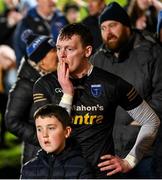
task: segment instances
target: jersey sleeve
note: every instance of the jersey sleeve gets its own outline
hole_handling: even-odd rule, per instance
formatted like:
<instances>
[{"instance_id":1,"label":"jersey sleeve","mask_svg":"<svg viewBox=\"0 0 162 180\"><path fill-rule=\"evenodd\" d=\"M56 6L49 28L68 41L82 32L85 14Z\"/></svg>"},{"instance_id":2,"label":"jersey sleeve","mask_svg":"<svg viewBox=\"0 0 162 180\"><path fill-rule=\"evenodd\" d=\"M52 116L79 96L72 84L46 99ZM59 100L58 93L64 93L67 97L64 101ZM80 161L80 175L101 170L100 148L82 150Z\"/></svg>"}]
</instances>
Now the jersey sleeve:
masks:
<instances>
[{"instance_id":1,"label":"jersey sleeve","mask_svg":"<svg viewBox=\"0 0 162 180\"><path fill-rule=\"evenodd\" d=\"M133 147L125 158L133 168L142 158L148 151L150 148L152 144L155 139L159 125L160 120L153 110L141 97L133 86L125 81L121 79L120 78L118 82L117 80L117 94L119 105L125 109L131 117L141 125L141 128L139 132L135 143Z\"/></svg>"},{"instance_id":2,"label":"jersey sleeve","mask_svg":"<svg viewBox=\"0 0 162 180\"><path fill-rule=\"evenodd\" d=\"M131 110L135 108L141 104L143 100L135 88L136 87L134 87L126 81L120 78L119 79L117 82L116 90L116 94L118 99L118 104L127 111Z\"/></svg>"},{"instance_id":3,"label":"jersey sleeve","mask_svg":"<svg viewBox=\"0 0 162 180\"><path fill-rule=\"evenodd\" d=\"M35 111L44 105L51 103L52 103L51 101L49 87L48 89L48 84L41 78L39 79L38 79L34 85L33 89L33 93L34 109L35 112L37 112Z\"/></svg>"},{"instance_id":4,"label":"jersey sleeve","mask_svg":"<svg viewBox=\"0 0 162 180\"><path fill-rule=\"evenodd\" d=\"M138 107L132 110L126 112L136 121L140 124L141 127L139 132L135 143L133 147L128 154L125 159L129 162L129 164L133 167L138 163L149 150L156 137L157 132L160 124L160 120L151 107L144 101L138 106Z\"/></svg>"}]
</instances>

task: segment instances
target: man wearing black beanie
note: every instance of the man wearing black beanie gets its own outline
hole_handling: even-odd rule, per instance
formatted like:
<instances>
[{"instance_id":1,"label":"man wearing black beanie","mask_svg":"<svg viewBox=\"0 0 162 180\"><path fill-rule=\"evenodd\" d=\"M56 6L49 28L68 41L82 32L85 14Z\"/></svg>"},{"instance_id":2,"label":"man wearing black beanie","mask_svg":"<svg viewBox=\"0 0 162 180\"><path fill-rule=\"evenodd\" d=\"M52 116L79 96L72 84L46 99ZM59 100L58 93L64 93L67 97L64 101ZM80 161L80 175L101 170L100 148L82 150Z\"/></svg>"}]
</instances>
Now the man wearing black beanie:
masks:
<instances>
[{"instance_id":1,"label":"man wearing black beanie","mask_svg":"<svg viewBox=\"0 0 162 180\"><path fill-rule=\"evenodd\" d=\"M130 83L134 85L134 86L140 94L149 104L153 108L160 118L162 118L162 58L162 49L152 37L148 35L144 37L144 33L136 29L132 29L130 25L130 21L129 17L124 9L117 3L113 2L108 5L104 10L99 17L99 23L101 31L103 42L99 49L91 58L91 63L96 66L121 77ZM116 117L114 131L113 133L115 145L115 153L119 156L127 159L126 155L130 151L133 146L136 139L137 135L140 130L141 126L140 124L134 122L133 119L121 108L119 106L116 112ZM131 163L131 159L129 159L129 162L134 169L130 173L126 173L124 177L127 178L156 178L157 174L153 175L153 169L151 165L152 157L152 151L148 151L146 156L143 157L139 163Z\"/></svg>"},{"instance_id":2,"label":"man wearing black beanie","mask_svg":"<svg viewBox=\"0 0 162 180\"><path fill-rule=\"evenodd\" d=\"M114 2L110 4L109 4L100 15L99 18L99 25L103 24L101 23L107 20L112 20L120 22L124 25L130 27L130 20L128 15L124 9L122 8L121 7L118 3Z\"/></svg>"}]
</instances>

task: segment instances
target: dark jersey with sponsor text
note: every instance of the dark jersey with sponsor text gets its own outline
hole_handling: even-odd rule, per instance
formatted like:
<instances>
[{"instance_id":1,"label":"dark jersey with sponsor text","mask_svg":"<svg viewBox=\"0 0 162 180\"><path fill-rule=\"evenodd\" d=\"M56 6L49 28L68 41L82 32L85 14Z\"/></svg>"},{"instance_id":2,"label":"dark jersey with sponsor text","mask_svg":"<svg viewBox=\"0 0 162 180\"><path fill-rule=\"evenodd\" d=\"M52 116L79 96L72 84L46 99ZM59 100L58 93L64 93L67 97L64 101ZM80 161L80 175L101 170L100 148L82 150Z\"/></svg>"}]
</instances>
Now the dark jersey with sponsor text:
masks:
<instances>
[{"instance_id":1,"label":"dark jersey with sponsor text","mask_svg":"<svg viewBox=\"0 0 162 180\"><path fill-rule=\"evenodd\" d=\"M114 154L114 146L113 142L112 133L115 116L115 112L118 105L122 107L126 110L130 110L135 108L142 103L142 98L138 94L134 87L130 84L124 80L117 76L100 69L96 67L94 67L90 75L76 80L72 79L73 84L75 89L75 94L73 99L72 112L71 111L73 128L72 135L76 139L80 146L84 156L93 166L97 168L97 165L100 161L100 156L106 154ZM59 104L62 96L63 95L62 90L57 79L57 73L52 73L45 76L38 80L34 87L34 103L36 109L45 104L50 103Z\"/></svg>"}]
</instances>

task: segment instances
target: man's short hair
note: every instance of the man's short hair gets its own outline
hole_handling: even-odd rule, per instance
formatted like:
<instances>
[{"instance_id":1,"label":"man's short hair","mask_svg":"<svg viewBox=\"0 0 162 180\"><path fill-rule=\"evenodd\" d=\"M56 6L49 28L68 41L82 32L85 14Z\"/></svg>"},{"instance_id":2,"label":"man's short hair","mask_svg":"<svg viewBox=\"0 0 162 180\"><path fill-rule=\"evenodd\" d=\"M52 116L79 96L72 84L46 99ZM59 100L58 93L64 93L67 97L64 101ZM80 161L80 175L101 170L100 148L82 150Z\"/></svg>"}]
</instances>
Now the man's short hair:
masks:
<instances>
[{"instance_id":1,"label":"man's short hair","mask_svg":"<svg viewBox=\"0 0 162 180\"><path fill-rule=\"evenodd\" d=\"M82 43L84 47L89 45L93 46L93 37L90 31L86 26L81 23L73 23L75 24L70 24L63 27L60 32L59 35L58 39L59 38L61 40L66 39L70 39L73 35L77 35L80 36L81 42Z\"/></svg>"}]
</instances>

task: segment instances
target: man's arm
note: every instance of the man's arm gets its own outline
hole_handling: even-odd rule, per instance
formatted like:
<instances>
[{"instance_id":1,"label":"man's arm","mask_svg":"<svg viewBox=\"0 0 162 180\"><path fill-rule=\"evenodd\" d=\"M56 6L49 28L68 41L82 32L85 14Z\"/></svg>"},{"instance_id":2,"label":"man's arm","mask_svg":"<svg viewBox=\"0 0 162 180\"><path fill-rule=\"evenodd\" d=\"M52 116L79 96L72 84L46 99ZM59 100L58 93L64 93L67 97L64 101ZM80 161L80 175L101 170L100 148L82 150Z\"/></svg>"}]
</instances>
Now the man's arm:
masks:
<instances>
[{"instance_id":1,"label":"man's arm","mask_svg":"<svg viewBox=\"0 0 162 180\"><path fill-rule=\"evenodd\" d=\"M156 136L160 122L159 118L158 117L155 113L153 109L143 100L142 99L137 92L134 87L125 81L120 78L121 79L117 80L116 87L116 92L115 96L118 98L118 102L120 106L124 108L134 120L138 122L141 126L141 129L136 140L135 144L128 155L127 155L125 159L121 159L120 157L109 155L105 155L100 158L103 162L98 164L98 167L99 165L101 171L110 171L106 174L109 176L115 174L119 172L127 172L129 171L139 162L146 152L150 147Z\"/></svg>"},{"instance_id":2,"label":"man's arm","mask_svg":"<svg viewBox=\"0 0 162 180\"><path fill-rule=\"evenodd\" d=\"M66 65L65 62L61 61L58 64L57 74L58 76L58 80L61 86L63 91L63 95L61 100L59 104L61 106L65 108L66 108L67 112L70 114L71 114L72 100L73 102L74 88L72 82L70 81L69 74L69 69Z\"/></svg>"},{"instance_id":3,"label":"man's arm","mask_svg":"<svg viewBox=\"0 0 162 180\"><path fill-rule=\"evenodd\" d=\"M160 124L160 120L151 107L144 101L143 101L141 105L134 109L129 111L127 111L129 115L141 125L141 128L137 137L135 144L125 159L128 161L131 166L132 167L133 167L141 160L144 155L149 149L153 142L155 138Z\"/></svg>"},{"instance_id":4,"label":"man's arm","mask_svg":"<svg viewBox=\"0 0 162 180\"><path fill-rule=\"evenodd\" d=\"M142 127L141 128L137 138L135 144L129 153L126 157L127 158L121 159L120 157L109 155L105 155L101 157L102 163L98 164L98 168L99 166L101 171L110 171L106 174L109 176L120 172L124 173L130 171L141 159L150 147L154 140L156 136L160 122L159 118L158 117L149 105L144 101L137 107L132 110L128 111L132 118L139 122Z\"/></svg>"}]
</instances>

